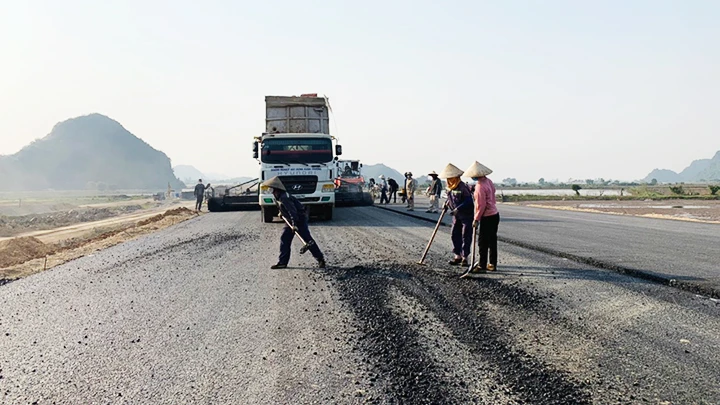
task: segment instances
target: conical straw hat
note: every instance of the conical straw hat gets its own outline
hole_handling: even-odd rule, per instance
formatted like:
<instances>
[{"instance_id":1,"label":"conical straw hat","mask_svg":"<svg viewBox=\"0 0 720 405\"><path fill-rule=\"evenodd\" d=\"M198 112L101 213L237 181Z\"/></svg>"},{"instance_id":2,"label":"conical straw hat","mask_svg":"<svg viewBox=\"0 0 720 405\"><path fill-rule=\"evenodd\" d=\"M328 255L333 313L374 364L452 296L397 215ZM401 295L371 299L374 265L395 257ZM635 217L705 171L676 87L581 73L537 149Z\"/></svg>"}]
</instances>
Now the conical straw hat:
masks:
<instances>
[{"instance_id":1,"label":"conical straw hat","mask_svg":"<svg viewBox=\"0 0 720 405\"><path fill-rule=\"evenodd\" d=\"M270 188L286 191L286 189L284 185L280 179L276 176L268 180L263 183L263 186L272 187Z\"/></svg>"},{"instance_id":2,"label":"conical straw hat","mask_svg":"<svg viewBox=\"0 0 720 405\"><path fill-rule=\"evenodd\" d=\"M492 173L492 170L476 161L466 170L463 176L466 177L474 178L486 176Z\"/></svg>"},{"instance_id":3,"label":"conical straw hat","mask_svg":"<svg viewBox=\"0 0 720 405\"><path fill-rule=\"evenodd\" d=\"M434 171L432 171L432 172L427 175L429 176L438 176L438 174Z\"/></svg>"},{"instance_id":4,"label":"conical straw hat","mask_svg":"<svg viewBox=\"0 0 720 405\"><path fill-rule=\"evenodd\" d=\"M454 165L452 164L448 164L440 174L439 177L443 179L453 178L462 176L463 175L463 171Z\"/></svg>"}]
</instances>

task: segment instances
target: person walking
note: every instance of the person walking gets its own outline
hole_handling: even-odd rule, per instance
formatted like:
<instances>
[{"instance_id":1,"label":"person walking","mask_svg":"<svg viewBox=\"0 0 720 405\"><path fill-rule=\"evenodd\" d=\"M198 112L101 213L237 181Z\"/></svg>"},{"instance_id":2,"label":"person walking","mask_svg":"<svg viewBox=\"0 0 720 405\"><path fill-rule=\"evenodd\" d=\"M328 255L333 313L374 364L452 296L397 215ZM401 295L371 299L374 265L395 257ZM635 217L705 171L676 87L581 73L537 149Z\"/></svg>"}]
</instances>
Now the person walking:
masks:
<instances>
[{"instance_id":1,"label":"person walking","mask_svg":"<svg viewBox=\"0 0 720 405\"><path fill-rule=\"evenodd\" d=\"M380 185L381 189L381 193L380 204L385 204L389 203L388 190L388 183L386 180L384 175L380 175L379 178L381 182Z\"/></svg>"},{"instance_id":2,"label":"person walking","mask_svg":"<svg viewBox=\"0 0 720 405\"><path fill-rule=\"evenodd\" d=\"M476 161L468 169L464 174L465 177L469 177L476 181L474 193L475 205L473 227L480 227L479 234L479 264L472 270L476 272L484 270L493 271L497 269L497 234L500 220L500 216L496 206L496 200L495 196L496 190L494 184L487 176L492 173L492 170Z\"/></svg>"},{"instance_id":3,"label":"person walking","mask_svg":"<svg viewBox=\"0 0 720 405\"><path fill-rule=\"evenodd\" d=\"M390 192L388 200L393 200L392 203L395 204L397 203L397 195L399 188L399 184L392 178L391 177L388 181L389 189L390 187Z\"/></svg>"},{"instance_id":4,"label":"person walking","mask_svg":"<svg viewBox=\"0 0 720 405\"><path fill-rule=\"evenodd\" d=\"M460 179L464 172L452 164L448 164L439 177L447 179L447 201L448 207L453 218L451 233L454 257L448 264L455 265L469 266L467 259L470 253L472 242L474 204L472 195L468 186Z\"/></svg>"},{"instance_id":5,"label":"person walking","mask_svg":"<svg viewBox=\"0 0 720 405\"><path fill-rule=\"evenodd\" d=\"M407 203L408 201L407 211L414 211L414 195L417 190L418 185L417 181L411 176L413 176L411 172L406 172L406 180L405 184Z\"/></svg>"},{"instance_id":6,"label":"person walking","mask_svg":"<svg viewBox=\"0 0 720 405\"><path fill-rule=\"evenodd\" d=\"M204 186L202 179L199 179L194 189L194 195L196 198L196 203L195 208L196 212L202 212L202 205L204 198L205 194L205 190L210 186L210 183Z\"/></svg>"},{"instance_id":7,"label":"person walking","mask_svg":"<svg viewBox=\"0 0 720 405\"><path fill-rule=\"evenodd\" d=\"M281 180L276 176L263 183L263 186L270 187L280 210L280 214L289 222L291 226L286 223L281 234L280 251L279 259L277 264L271 266L271 269L282 269L287 268L291 254L291 247L292 241L296 232L309 246L309 250L318 263L318 268L325 268L326 264L324 256L317 244L312 237L308 225L308 217L304 206L293 196L289 194Z\"/></svg>"},{"instance_id":8,"label":"person walking","mask_svg":"<svg viewBox=\"0 0 720 405\"><path fill-rule=\"evenodd\" d=\"M439 202L441 198L443 188L442 181L438 178L438 174L434 171L429 174L432 179L431 183L429 187L430 202L431 204L429 208L426 212L429 213L439 213Z\"/></svg>"}]
</instances>

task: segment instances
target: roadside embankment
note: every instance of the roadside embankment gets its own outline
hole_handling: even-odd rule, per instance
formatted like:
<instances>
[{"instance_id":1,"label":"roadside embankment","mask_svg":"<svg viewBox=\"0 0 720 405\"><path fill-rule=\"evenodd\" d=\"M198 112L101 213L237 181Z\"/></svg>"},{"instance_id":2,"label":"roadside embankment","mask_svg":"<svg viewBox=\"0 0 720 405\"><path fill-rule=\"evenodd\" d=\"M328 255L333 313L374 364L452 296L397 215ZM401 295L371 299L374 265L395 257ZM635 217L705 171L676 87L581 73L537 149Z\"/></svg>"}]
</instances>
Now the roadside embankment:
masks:
<instances>
[{"instance_id":1,"label":"roadside embankment","mask_svg":"<svg viewBox=\"0 0 720 405\"><path fill-rule=\"evenodd\" d=\"M0 280L12 280L30 275L97 251L171 226L197 215L185 207L179 207L136 221L129 220L124 222L116 221L110 224L99 221L97 227L92 227L92 223L88 224L88 232L80 236L60 240L49 243L41 241L38 237L30 236L13 238L0 241Z\"/></svg>"}]
</instances>

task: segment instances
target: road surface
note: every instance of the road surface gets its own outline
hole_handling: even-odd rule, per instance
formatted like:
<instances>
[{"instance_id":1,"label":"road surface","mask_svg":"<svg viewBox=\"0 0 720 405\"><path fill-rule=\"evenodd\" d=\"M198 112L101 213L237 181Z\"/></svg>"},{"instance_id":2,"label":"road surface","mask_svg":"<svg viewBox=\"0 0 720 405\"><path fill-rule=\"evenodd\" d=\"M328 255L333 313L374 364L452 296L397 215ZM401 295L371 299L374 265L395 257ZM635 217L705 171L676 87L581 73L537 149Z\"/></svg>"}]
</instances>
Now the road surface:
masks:
<instances>
[{"instance_id":1,"label":"road surface","mask_svg":"<svg viewBox=\"0 0 720 405\"><path fill-rule=\"evenodd\" d=\"M0 403L52 404L101 403L105 404L250 403L256 404L377 403L583 404L587 403L720 404L720 304L709 298L504 243L500 245L501 271L467 280L457 279L460 269L446 265L450 248L448 228L442 228L425 267L415 265L432 228L432 224L372 207L337 209L334 222L312 224L311 230L327 256L329 269L317 270L311 257L294 254L289 270L269 270L276 256L281 224L261 224L258 212L207 214L162 231L0 287ZM526 229L538 225L528 220Z\"/></svg>"},{"instance_id":2,"label":"road surface","mask_svg":"<svg viewBox=\"0 0 720 405\"><path fill-rule=\"evenodd\" d=\"M702 294L720 298L720 226L716 224L591 213L528 207L500 203L501 221L498 235L504 241L539 249L548 252L559 252L595 265L627 272L653 280L668 282ZM438 214L424 214L427 207L424 198L418 198L418 210L411 214L437 221ZM406 214L403 204L383 206ZM447 215L443 222L449 224L453 217Z\"/></svg>"}]
</instances>

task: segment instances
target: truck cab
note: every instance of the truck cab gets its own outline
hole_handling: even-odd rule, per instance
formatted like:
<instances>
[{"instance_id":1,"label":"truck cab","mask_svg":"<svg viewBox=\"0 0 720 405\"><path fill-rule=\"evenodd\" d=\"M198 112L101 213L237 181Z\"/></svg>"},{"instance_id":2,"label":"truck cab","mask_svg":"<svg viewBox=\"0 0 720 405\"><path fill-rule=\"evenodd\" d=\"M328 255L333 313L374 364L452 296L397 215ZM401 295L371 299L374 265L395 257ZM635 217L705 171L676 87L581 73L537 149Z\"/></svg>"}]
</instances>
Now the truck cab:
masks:
<instances>
[{"instance_id":1,"label":"truck cab","mask_svg":"<svg viewBox=\"0 0 720 405\"><path fill-rule=\"evenodd\" d=\"M266 97L266 132L255 138L253 145L253 156L260 161L260 180L264 181L278 175L288 192L300 201L306 208L311 216L319 216L326 220L332 220L335 203L335 189L334 178L337 156L342 155L342 149L333 136L329 134L328 101L314 94L297 97L271 96ZM278 214L277 205L270 189L262 186L259 189L259 203L262 210L262 222L271 222Z\"/></svg>"}]
</instances>

